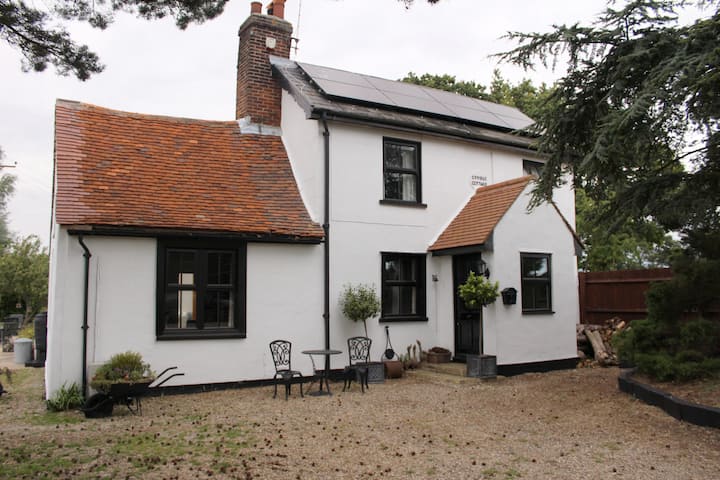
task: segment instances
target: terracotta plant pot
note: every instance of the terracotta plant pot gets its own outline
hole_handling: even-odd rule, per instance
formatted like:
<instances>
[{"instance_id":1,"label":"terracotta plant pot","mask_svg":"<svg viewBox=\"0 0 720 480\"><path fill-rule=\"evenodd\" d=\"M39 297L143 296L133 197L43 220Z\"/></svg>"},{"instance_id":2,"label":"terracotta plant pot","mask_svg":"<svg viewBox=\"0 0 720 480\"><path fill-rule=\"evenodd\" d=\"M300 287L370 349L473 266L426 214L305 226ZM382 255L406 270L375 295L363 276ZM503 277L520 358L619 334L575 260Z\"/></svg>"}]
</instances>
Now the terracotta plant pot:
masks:
<instances>
[{"instance_id":1,"label":"terracotta plant pot","mask_svg":"<svg viewBox=\"0 0 720 480\"><path fill-rule=\"evenodd\" d=\"M387 360L383 361L385 368L385 372L386 378L392 379L394 378L398 378L402 377L403 373L403 365L401 361L397 360Z\"/></svg>"},{"instance_id":2,"label":"terracotta plant pot","mask_svg":"<svg viewBox=\"0 0 720 480\"><path fill-rule=\"evenodd\" d=\"M450 362L451 358L451 352L443 353L438 353L430 351L427 354L427 363L445 363Z\"/></svg>"}]
</instances>

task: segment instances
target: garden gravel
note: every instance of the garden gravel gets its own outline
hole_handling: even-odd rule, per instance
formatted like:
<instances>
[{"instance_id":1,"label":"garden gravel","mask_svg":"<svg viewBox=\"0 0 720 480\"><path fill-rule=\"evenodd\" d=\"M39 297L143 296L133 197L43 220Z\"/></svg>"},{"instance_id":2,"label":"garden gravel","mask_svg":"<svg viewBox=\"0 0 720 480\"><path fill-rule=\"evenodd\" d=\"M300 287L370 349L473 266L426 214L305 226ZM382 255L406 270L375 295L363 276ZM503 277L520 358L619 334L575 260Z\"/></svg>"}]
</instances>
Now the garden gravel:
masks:
<instances>
[{"instance_id":1,"label":"garden gravel","mask_svg":"<svg viewBox=\"0 0 720 480\"><path fill-rule=\"evenodd\" d=\"M132 416L117 406L112 418L88 420L75 413L49 422L36 392L26 401L20 393L0 400L2 426L0 478L123 478L191 479L198 478L278 479L523 479L720 479L720 430L681 423L658 409L617 391L617 368L571 370L482 381L420 371L380 384L372 384L364 395L357 384L343 394L341 384L332 384L334 396L301 398L295 386L289 400L285 402L281 387L277 399L272 399L272 387L254 388L151 398L143 400L144 416ZM19 467L36 464L44 466L39 472Z\"/></svg>"}]
</instances>

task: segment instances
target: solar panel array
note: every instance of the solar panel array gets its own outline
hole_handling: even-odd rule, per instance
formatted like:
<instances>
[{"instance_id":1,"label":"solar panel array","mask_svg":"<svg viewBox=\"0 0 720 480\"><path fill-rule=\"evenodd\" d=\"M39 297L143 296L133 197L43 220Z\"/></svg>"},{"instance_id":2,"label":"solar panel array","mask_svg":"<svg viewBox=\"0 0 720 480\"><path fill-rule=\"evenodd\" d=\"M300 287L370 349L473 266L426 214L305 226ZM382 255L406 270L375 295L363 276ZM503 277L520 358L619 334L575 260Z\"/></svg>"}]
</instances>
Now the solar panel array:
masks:
<instances>
[{"instance_id":1,"label":"solar panel array","mask_svg":"<svg viewBox=\"0 0 720 480\"><path fill-rule=\"evenodd\" d=\"M403 82L384 79L341 70L297 62L302 69L322 91L323 95L356 102L386 106L393 108L458 119L513 130L523 129L535 122L515 108L431 88Z\"/></svg>"}]
</instances>

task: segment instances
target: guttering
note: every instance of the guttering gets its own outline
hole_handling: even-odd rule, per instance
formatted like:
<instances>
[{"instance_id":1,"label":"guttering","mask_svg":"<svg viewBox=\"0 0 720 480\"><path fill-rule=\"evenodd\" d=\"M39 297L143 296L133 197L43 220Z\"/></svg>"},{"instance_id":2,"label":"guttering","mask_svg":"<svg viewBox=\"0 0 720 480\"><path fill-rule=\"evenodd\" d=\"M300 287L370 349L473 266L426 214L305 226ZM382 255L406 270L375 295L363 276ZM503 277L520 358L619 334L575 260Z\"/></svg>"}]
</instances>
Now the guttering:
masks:
<instances>
[{"instance_id":1,"label":"guttering","mask_svg":"<svg viewBox=\"0 0 720 480\"><path fill-rule=\"evenodd\" d=\"M83 396L87 397L87 340L88 320L88 312L89 272L90 258L93 256L83 240L83 236L81 234L78 238L78 242L84 251L83 255L84 259L84 286L83 309L83 323L81 327L83 331L82 354L82 390Z\"/></svg>"},{"instance_id":2,"label":"guttering","mask_svg":"<svg viewBox=\"0 0 720 480\"><path fill-rule=\"evenodd\" d=\"M329 223L330 219L330 181L329 177L330 171L330 134L327 123L325 112L321 118L324 130L323 132L324 142L324 218L322 227L324 231L324 309L323 314L324 322L325 344L325 349L330 349L330 249L330 242L329 233L330 227ZM328 371L330 367L329 356L326 356L325 370Z\"/></svg>"}]
</instances>

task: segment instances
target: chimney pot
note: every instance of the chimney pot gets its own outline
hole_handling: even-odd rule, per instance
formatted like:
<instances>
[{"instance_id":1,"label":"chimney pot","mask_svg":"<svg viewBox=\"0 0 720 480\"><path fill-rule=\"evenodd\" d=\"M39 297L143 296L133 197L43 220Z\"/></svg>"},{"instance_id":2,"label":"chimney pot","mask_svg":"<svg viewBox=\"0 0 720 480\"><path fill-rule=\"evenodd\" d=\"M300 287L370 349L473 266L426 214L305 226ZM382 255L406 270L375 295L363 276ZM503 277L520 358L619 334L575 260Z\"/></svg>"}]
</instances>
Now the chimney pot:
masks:
<instances>
[{"instance_id":1,"label":"chimney pot","mask_svg":"<svg viewBox=\"0 0 720 480\"><path fill-rule=\"evenodd\" d=\"M267 9L267 14L274 16L281 19L284 19L284 8L285 0L273 0L268 4Z\"/></svg>"},{"instance_id":2,"label":"chimney pot","mask_svg":"<svg viewBox=\"0 0 720 480\"><path fill-rule=\"evenodd\" d=\"M252 3L251 1L251 14L262 14L262 2L257 1L253 1Z\"/></svg>"}]
</instances>

